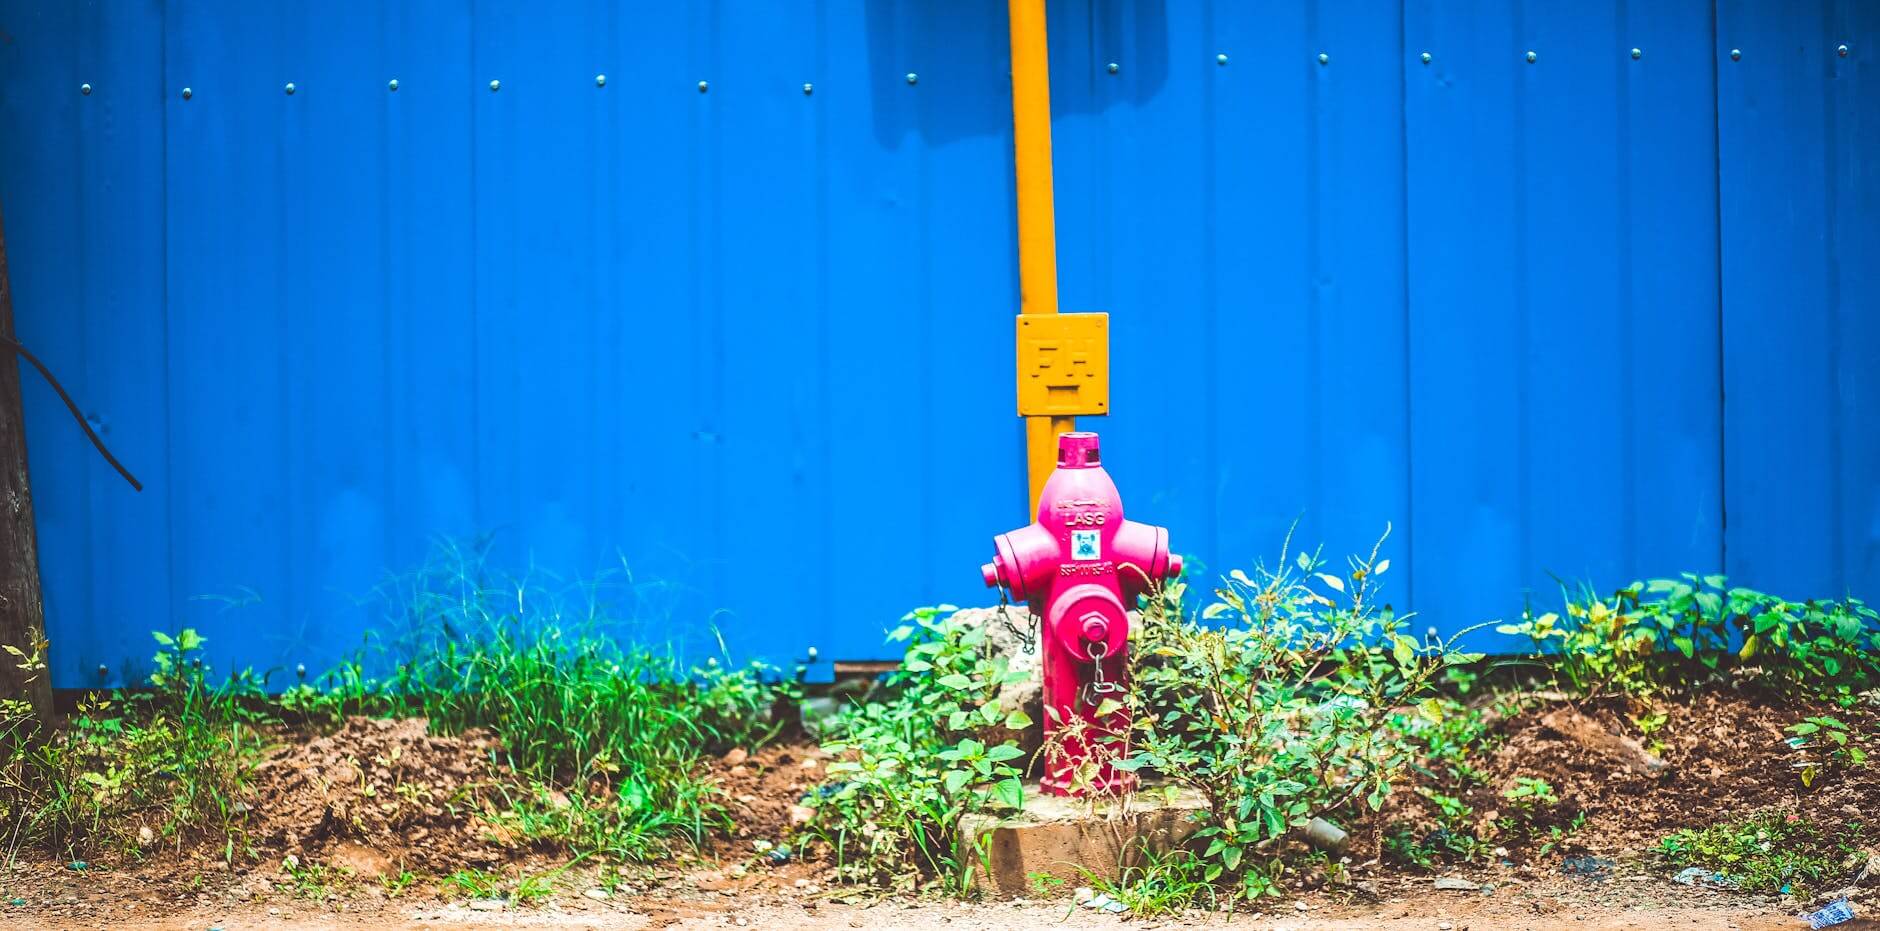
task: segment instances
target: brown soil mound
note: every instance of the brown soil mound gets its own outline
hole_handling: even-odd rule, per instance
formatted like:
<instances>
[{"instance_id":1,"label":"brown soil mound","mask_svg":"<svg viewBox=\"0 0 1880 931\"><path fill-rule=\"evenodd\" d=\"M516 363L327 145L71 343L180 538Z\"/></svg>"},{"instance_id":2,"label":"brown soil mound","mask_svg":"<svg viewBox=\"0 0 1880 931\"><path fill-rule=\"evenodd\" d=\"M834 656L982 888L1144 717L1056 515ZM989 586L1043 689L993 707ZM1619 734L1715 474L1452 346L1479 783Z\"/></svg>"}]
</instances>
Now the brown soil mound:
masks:
<instances>
[{"instance_id":1,"label":"brown soil mound","mask_svg":"<svg viewBox=\"0 0 1880 931\"><path fill-rule=\"evenodd\" d=\"M1715 692L1630 708L1618 700L1572 708L1556 703L1530 709L1496 724L1493 752L1475 762L1485 779L1460 793L1425 778L1414 784L1459 796L1476 812L1476 834L1507 848L1518 863L1553 838L1546 828L1569 828L1578 813L1584 812L1585 824L1565 835L1557 849L1607 854L1652 849L1668 833L1773 809L1795 812L1856 844L1872 844L1880 831L1880 766L1830 765L1806 787L1797 763L1826 757L1824 749L1796 750L1784 729L1811 715L1831 715L1846 723L1857 738L1880 734L1880 715L1866 707L1847 709L1746 692ZM1515 808L1503 794L1521 777L1545 780L1559 799L1532 816L1533 830L1510 836L1498 833L1492 823ZM1416 825L1419 832L1435 828L1434 810L1410 785L1397 790L1373 826L1396 822ZM1637 722L1664 718L1646 733Z\"/></svg>"},{"instance_id":2,"label":"brown soil mound","mask_svg":"<svg viewBox=\"0 0 1880 931\"><path fill-rule=\"evenodd\" d=\"M389 720L358 717L348 719L336 733L304 742L291 742L275 750L257 771L254 836L263 847L307 861L345 867L355 873L376 874L401 870L454 869L464 864L488 864L502 859L503 853L484 838L485 827L476 816L479 802L502 775L488 757L495 740L478 731L450 737L428 735L424 719Z\"/></svg>"},{"instance_id":3,"label":"brown soil mound","mask_svg":"<svg viewBox=\"0 0 1880 931\"><path fill-rule=\"evenodd\" d=\"M732 836L716 835L709 839L706 852L729 860L751 856L755 851L754 840L786 845L798 822L792 817L806 815L806 810L798 810L801 798L823 780L829 755L810 745L784 745L763 748L753 755L737 749L711 764L707 775L717 782L734 828Z\"/></svg>"}]
</instances>

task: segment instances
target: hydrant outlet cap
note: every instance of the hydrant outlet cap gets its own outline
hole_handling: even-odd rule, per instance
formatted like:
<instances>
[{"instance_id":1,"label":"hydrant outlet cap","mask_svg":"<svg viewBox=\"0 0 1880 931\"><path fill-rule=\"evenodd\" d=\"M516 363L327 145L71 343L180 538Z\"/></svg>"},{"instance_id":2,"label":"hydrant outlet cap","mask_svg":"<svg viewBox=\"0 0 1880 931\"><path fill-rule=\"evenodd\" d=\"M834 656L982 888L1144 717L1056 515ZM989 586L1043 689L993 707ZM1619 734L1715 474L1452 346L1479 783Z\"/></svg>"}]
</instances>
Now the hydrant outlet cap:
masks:
<instances>
[{"instance_id":1,"label":"hydrant outlet cap","mask_svg":"<svg viewBox=\"0 0 1880 931\"><path fill-rule=\"evenodd\" d=\"M999 583L997 566L993 561L982 565L981 569L983 578L987 587L996 587Z\"/></svg>"},{"instance_id":2,"label":"hydrant outlet cap","mask_svg":"<svg viewBox=\"0 0 1880 931\"><path fill-rule=\"evenodd\" d=\"M1166 577L1170 579L1177 578L1181 576L1183 565L1182 558L1179 554L1171 552L1168 557L1167 570Z\"/></svg>"},{"instance_id":3,"label":"hydrant outlet cap","mask_svg":"<svg viewBox=\"0 0 1880 931\"><path fill-rule=\"evenodd\" d=\"M1092 432L1070 432L1059 435L1058 468L1075 469L1099 467L1100 461L1098 435Z\"/></svg>"}]
</instances>

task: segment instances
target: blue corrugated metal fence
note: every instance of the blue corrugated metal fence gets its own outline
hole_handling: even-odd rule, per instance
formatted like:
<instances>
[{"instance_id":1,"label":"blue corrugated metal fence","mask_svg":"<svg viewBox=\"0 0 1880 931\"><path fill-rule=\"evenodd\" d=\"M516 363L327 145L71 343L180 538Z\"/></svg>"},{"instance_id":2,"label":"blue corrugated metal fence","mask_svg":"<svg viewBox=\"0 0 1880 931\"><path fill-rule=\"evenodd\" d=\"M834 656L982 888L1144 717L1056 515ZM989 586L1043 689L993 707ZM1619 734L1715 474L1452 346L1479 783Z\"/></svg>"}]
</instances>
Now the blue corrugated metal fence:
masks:
<instances>
[{"instance_id":1,"label":"blue corrugated metal fence","mask_svg":"<svg viewBox=\"0 0 1880 931\"><path fill-rule=\"evenodd\" d=\"M696 643L715 624L740 656L875 657L882 629L912 604L974 600L991 534L1020 523L1025 493L1008 321L1016 306L1005 8L990 0L684 4L415 2L314 5L0 0L0 183L21 339L52 363L151 490L131 495L28 378L30 453L58 685L120 683L149 651L147 630L195 624L221 666L318 667L361 642L374 585L419 563L435 536L496 532L494 564L579 575L624 564L663 593L645 600L644 635ZM1880 4L1855 2L1369 3L1086 2L1050 7L1063 305L1112 313L1114 417L1093 419L1132 514L1171 526L1176 546L1220 570L1274 552L1289 527L1335 551L1365 547L1390 521L1395 600L1450 630L1553 597L1555 576L1614 586L1639 575L1701 569L1795 595L1880 594Z\"/></svg>"}]
</instances>

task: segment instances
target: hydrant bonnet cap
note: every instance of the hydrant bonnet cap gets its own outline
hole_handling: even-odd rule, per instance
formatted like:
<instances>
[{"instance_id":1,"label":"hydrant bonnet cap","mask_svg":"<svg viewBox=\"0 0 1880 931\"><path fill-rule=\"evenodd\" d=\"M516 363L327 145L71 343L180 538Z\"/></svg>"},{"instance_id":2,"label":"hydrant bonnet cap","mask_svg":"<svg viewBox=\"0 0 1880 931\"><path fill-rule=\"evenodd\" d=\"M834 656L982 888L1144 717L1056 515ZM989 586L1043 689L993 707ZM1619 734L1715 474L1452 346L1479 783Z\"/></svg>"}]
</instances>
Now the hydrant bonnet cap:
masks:
<instances>
[{"instance_id":1,"label":"hydrant bonnet cap","mask_svg":"<svg viewBox=\"0 0 1880 931\"><path fill-rule=\"evenodd\" d=\"M1058 468L1068 468L1072 469L1097 467L1100 463L1098 436L1095 432L1070 432L1059 435Z\"/></svg>"}]
</instances>

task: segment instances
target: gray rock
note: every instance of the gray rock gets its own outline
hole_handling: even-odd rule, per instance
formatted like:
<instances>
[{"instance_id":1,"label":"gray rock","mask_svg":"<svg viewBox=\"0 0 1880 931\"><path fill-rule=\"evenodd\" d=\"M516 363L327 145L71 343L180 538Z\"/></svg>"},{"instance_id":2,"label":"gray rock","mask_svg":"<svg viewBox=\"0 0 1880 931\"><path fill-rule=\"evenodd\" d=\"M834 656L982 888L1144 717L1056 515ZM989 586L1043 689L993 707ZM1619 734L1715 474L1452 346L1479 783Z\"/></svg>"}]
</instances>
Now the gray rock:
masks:
<instances>
[{"instance_id":1,"label":"gray rock","mask_svg":"<svg viewBox=\"0 0 1880 931\"><path fill-rule=\"evenodd\" d=\"M1023 679L1005 684L999 692L999 704L1005 713L1022 709L1033 721L1032 727L1016 731L1000 725L983 729L979 738L993 745L1012 739L1030 755L1042 745L1042 687L1040 674L1042 646L1037 639L1039 620L1026 605L1007 605L982 608L961 608L951 616L953 622L965 627L978 627L986 632L986 649L989 656L1004 657L1010 670L1027 674Z\"/></svg>"}]
</instances>

